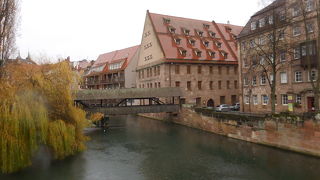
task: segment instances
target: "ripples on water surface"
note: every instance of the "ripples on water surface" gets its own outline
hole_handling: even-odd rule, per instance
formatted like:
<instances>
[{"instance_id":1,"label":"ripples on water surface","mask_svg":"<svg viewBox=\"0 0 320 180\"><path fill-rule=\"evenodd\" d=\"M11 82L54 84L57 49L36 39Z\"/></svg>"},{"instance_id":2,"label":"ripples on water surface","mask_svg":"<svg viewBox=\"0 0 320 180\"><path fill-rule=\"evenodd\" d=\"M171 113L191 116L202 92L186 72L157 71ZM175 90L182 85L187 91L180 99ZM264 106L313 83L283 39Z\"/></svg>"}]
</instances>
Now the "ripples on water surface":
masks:
<instances>
[{"instance_id":1,"label":"ripples on water surface","mask_svg":"<svg viewBox=\"0 0 320 180\"><path fill-rule=\"evenodd\" d=\"M84 152L62 161L50 162L50 159L44 155L37 157L33 166L21 172L11 175L0 175L0 180L98 180L156 180L160 179L175 180L199 180L203 179L226 180L320 180L320 159L280 150L231 139L185 127L133 116L111 117L111 124L116 127L111 129L105 134L101 130L90 132L91 141L87 143L88 149Z\"/></svg>"}]
</instances>

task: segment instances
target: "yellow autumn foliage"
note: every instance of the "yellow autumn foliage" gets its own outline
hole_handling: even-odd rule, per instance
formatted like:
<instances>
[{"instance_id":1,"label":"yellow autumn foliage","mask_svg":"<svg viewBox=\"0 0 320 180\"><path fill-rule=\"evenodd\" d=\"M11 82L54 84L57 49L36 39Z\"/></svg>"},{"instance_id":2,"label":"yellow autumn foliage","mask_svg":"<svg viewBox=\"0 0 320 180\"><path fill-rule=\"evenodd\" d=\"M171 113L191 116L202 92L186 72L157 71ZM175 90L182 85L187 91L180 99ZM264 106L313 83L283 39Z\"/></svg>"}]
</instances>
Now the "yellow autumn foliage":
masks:
<instances>
[{"instance_id":1,"label":"yellow autumn foliage","mask_svg":"<svg viewBox=\"0 0 320 180\"><path fill-rule=\"evenodd\" d=\"M7 65L1 69L0 86L0 171L3 173L9 173L17 171L30 165L32 157L38 149L40 145L45 145L50 148L54 158L61 159L81 151L85 149L85 142L87 138L83 133L83 128L87 126L87 121L85 117L85 112L73 105L72 91L71 86L75 83L77 79L76 75L72 72L67 62L62 62L56 64L42 65L16 64L12 63Z\"/></svg>"}]
</instances>

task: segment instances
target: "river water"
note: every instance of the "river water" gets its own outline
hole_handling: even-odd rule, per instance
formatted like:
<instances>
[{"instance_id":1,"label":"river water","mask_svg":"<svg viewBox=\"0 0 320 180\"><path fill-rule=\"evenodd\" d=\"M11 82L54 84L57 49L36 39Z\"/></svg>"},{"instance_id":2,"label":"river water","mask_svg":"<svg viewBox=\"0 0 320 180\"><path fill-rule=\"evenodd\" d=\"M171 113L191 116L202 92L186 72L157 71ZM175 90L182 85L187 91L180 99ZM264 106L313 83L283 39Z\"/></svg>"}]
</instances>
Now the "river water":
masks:
<instances>
[{"instance_id":1,"label":"river water","mask_svg":"<svg viewBox=\"0 0 320 180\"><path fill-rule=\"evenodd\" d=\"M38 155L33 166L13 175L0 175L0 180L98 180L200 180L204 179L215 180L320 180L320 159L258 145L236 140L190 128L134 116L111 117L110 123L113 127L105 133L101 130L93 131L89 133L91 140L87 144L87 151L61 161L51 161L46 155Z\"/></svg>"}]
</instances>

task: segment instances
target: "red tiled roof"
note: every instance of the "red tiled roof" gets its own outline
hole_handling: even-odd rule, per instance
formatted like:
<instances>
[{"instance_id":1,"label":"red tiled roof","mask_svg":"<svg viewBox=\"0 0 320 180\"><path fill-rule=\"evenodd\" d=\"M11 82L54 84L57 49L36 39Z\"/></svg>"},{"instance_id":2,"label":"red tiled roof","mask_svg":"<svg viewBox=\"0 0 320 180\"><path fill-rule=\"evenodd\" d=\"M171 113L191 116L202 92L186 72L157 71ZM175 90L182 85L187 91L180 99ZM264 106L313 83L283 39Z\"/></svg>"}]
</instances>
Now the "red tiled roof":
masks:
<instances>
[{"instance_id":1,"label":"red tiled roof","mask_svg":"<svg viewBox=\"0 0 320 180\"><path fill-rule=\"evenodd\" d=\"M129 63L132 59L135 54L140 46L141 45L136 45L138 46L135 46L119 50L118 50L111 52L99 55L98 59L97 59L93 65L93 67L96 67L105 64L110 63L108 64L121 60L126 60L126 62L124 63L122 68L125 68Z\"/></svg>"},{"instance_id":2,"label":"red tiled roof","mask_svg":"<svg viewBox=\"0 0 320 180\"><path fill-rule=\"evenodd\" d=\"M157 14L148 12L148 13L165 55L165 59L184 59L207 60L226 60L220 55L219 51L223 51L229 54L227 60L233 61L237 61L237 49L236 42L233 36L239 34L243 27L227 24L217 24L213 22L198 20L184 18ZM201 52L201 57L199 57L194 53L194 49L199 49ZM208 54L207 50L212 50L210 51L215 52L216 56L213 58ZM183 49L187 51L185 56L182 56L179 49ZM191 39L195 40L195 45L191 45L188 40ZM177 44L174 40L177 36L180 40L180 44ZM207 48L202 41L209 41L209 45ZM216 41L221 43L221 47L219 48L215 45ZM184 29L190 30L189 35L185 35ZM202 38L198 35L198 30L203 32ZM175 29L174 33L169 32L169 27ZM214 38L211 37L210 32L216 33ZM165 19L171 20L169 23L165 23L164 20ZM203 25L209 25L208 28Z\"/></svg>"}]
</instances>

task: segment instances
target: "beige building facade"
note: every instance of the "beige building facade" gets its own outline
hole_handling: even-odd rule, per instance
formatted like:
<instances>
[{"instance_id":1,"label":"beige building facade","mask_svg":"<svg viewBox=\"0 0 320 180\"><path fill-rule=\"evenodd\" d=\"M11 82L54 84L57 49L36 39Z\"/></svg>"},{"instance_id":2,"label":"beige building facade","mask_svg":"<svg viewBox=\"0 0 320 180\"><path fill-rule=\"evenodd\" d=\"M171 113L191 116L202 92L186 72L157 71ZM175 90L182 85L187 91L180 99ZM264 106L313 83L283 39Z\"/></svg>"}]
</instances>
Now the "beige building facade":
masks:
<instances>
[{"instance_id":1,"label":"beige building facade","mask_svg":"<svg viewBox=\"0 0 320 180\"><path fill-rule=\"evenodd\" d=\"M136 82L138 88L180 87L183 93L183 97L181 97L181 103L202 106L215 106L221 104L233 104L238 102L239 83L238 76L238 68L237 45L235 38L240 32L242 27L232 25L177 17L157 14L147 12L137 67L137 75Z\"/></svg>"}]
</instances>

